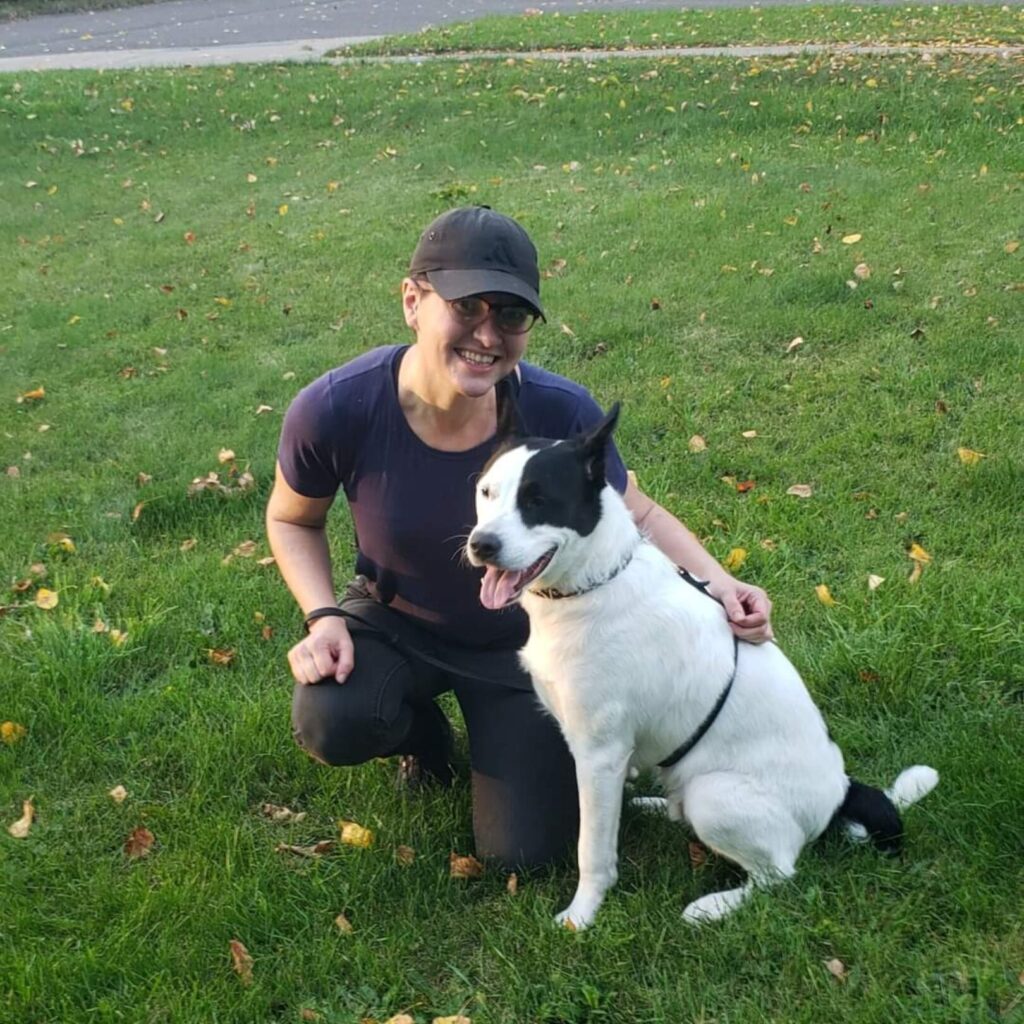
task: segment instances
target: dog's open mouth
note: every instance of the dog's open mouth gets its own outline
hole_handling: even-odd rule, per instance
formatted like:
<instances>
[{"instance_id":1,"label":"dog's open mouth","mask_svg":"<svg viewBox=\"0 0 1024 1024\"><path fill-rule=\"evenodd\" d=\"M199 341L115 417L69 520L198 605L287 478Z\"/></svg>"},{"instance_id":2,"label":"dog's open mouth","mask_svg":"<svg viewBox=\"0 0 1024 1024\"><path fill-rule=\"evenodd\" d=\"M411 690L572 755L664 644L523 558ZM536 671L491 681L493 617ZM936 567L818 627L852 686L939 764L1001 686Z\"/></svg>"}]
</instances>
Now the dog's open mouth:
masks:
<instances>
[{"instance_id":1,"label":"dog's open mouth","mask_svg":"<svg viewBox=\"0 0 1024 1024\"><path fill-rule=\"evenodd\" d=\"M537 578L549 564L556 551L555 546L524 570L504 570L488 564L481 585L480 599L484 607L493 610L504 608L518 598L531 581Z\"/></svg>"}]
</instances>

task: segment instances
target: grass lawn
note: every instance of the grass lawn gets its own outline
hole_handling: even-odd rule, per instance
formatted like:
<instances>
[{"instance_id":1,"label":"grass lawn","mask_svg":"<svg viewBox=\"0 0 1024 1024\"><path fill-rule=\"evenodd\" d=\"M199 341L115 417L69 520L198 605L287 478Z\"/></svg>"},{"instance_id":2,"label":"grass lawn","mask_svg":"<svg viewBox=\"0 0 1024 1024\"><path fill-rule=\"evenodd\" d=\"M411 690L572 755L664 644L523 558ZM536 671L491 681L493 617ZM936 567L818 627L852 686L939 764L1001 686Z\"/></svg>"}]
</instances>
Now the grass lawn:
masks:
<instances>
[{"instance_id":1,"label":"grass lawn","mask_svg":"<svg viewBox=\"0 0 1024 1024\"><path fill-rule=\"evenodd\" d=\"M530 14L486 18L363 43L340 52L356 55L375 55L484 50L570 49L611 47L656 48L677 46L803 43L1021 43L1024 39L1024 7L1017 5L876 6L841 3L828 5L760 9L730 8Z\"/></svg>"},{"instance_id":2,"label":"grass lawn","mask_svg":"<svg viewBox=\"0 0 1024 1024\"><path fill-rule=\"evenodd\" d=\"M1020 63L942 58L632 61L564 65L473 61L417 66L309 66L25 74L0 81L0 581L0 717L28 730L0 748L0 808L7 827L31 796L39 816L24 840L0 831L0 1021L354 1022L464 1014L476 1023L1019 1021L1024 1011L1021 846L1024 554L1020 545L1024 252ZM404 340L396 288L420 228L440 210L481 201L521 218L540 248L549 324L533 332L530 358L625 404L618 443L645 489L686 521L719 557L748 552L737 573L770 591L779 640L805 676L858 778L886 785L904 765L929 762L943 774L938 791L907 813L907 855L897 862L829 840L806 851L797 878L719 925L694 933L679 921L685 902L735 877L720 860L694 867L678 826L627 812L622 833L622 877L592 930L574 935L551 924L575 887L572 866L521 877L514 895L496 869L470 883L449 879L448 854L472 851L468 785L408 802L395 796L391 763L330 770L307 759L290 740L287 651L299 636L299 613L267 556L262 524L283 410L303 384L368 347ZM308 860L274 848L335 837L340 818L372 828L375 843ZM339 503L329 529L339 585L352 568L351 526ZM257 813L265 800L307 812L302 823L276 824ZM251 986L232 971L229 942L242 941L253 958ZM140 825L156 837L150 856L131 860L122 847ZM912 582L914 543L931 558ZM189 490L213 472L230 488ZM411 866L395 861L399 844L416 850ZM41 588L57 594L57 607L37 607Z\"/></svg>"}]
</instances>

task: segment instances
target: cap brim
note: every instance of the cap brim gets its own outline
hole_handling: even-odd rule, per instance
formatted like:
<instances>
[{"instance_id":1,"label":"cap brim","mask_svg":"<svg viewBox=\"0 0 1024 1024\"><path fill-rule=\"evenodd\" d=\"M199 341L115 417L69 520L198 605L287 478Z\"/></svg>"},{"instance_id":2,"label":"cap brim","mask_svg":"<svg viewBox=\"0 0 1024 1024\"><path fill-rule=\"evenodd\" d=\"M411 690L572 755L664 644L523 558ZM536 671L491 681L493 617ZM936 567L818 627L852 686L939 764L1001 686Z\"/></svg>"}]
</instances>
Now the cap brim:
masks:
<instances>
[{"instance_id":1,"label":"cap brim","mask_svg":"<svg viewBox=\"0 0 1024 1024\"><path fill-rule=\"evenodd\" d=\"M476 270L449 269L428 271L425 276L438 293L447 301L490 292L499 292L513 295L524 300L542 319L546 319L537 291L514 275L499 270Z\"/></svg>"}]
</instances>

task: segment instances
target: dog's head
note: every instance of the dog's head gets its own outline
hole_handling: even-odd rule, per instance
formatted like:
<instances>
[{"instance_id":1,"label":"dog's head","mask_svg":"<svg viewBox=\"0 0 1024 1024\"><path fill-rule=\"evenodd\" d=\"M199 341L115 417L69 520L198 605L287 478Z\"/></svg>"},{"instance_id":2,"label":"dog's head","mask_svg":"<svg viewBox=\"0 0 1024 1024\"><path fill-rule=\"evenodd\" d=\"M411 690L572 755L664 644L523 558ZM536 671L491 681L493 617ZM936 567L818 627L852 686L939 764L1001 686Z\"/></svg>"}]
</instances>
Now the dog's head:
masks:
<instances>
[{"instance_id":1,"label":"dog's head","mask_svg":"<svg viewBox=\"0 0 1024 1024\"><path fill-rule=\"evenodd\" d=\"M618 420L619 406L617 402L600 422L588 432L566 441L514 438L507 440L484 470L476 489L477 522L465 546L470 564L486 567L480 598L485 607L496 609L510 605L530 586L540 587L564 574L576 548L595 530L602 516L602 492L606 485L605 448Z\"/></svg>"}]
</instances>

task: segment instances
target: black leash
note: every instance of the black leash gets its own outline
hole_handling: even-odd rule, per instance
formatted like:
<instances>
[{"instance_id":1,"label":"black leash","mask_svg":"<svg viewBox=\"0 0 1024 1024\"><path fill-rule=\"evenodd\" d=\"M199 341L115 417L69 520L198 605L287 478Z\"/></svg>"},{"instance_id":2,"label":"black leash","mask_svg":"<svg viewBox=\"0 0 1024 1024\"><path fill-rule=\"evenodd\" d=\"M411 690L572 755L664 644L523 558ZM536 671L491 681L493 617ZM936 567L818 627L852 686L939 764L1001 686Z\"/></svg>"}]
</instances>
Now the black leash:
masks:
<instances>
[{"instance_id":1,"label":"black leash","mask_svg":"<svg viewBox=\"0 0 1024 1024\"><path fill-rule=\"evenodd\" d=\"M734 683L738 668L739 638L733 633L734 647L734 667L731 677L709 713L691 736L664 760L658 763L658 767L667 768L672 767L690 752L711 728L725 704ZM725 607L723 602L708 592L709 582L697 580L686 569L678 568L679 577Z\"/></svg>"}]
</instances>

